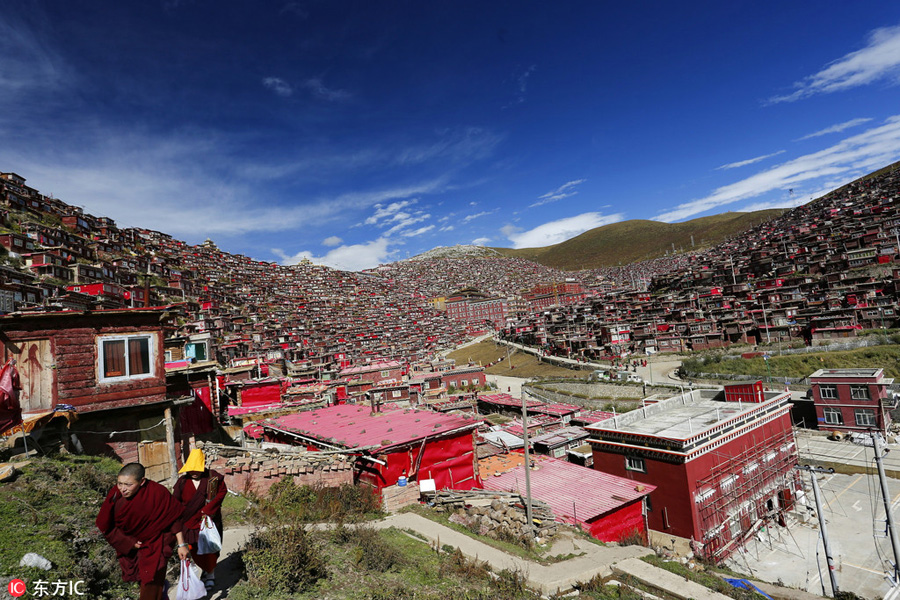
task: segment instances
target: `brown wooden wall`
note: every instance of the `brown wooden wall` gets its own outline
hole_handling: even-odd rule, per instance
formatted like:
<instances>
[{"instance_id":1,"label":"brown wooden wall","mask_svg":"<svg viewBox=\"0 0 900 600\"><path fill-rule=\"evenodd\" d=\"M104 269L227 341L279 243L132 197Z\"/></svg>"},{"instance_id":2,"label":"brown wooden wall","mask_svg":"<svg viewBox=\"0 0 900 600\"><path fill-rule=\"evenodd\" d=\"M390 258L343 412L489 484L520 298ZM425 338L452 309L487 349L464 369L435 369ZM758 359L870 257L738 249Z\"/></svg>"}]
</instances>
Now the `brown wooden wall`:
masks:
<instances>
[{"instance_id":1,"label":"brown wooden wall","mask_svg":"<svg viewBox=\"0 0 900 600\"><path fill-rule=\"evenodd\" d=\"M48 377L45 369L51 369L53 383L45 393L53 394L50 402L45 398L42 403L51 406L59 404L72 404L80 413L160 402L166 399L166 386L163 347L163 336L158 314L138 315L131 314L118 317L98 314L24 319L19 322L3 322L0 328L0 337L4 350L4 360L13 355L17 360L24 390L29 384L28 357L21 355L22 350L30 346L22 342L45 339L49 340L52 365L40 365L44 377ZM152 377L113 383L98 383L98 336L132 334L149 333L155 336L156 352Z\"/></svg>"}]
</instances>

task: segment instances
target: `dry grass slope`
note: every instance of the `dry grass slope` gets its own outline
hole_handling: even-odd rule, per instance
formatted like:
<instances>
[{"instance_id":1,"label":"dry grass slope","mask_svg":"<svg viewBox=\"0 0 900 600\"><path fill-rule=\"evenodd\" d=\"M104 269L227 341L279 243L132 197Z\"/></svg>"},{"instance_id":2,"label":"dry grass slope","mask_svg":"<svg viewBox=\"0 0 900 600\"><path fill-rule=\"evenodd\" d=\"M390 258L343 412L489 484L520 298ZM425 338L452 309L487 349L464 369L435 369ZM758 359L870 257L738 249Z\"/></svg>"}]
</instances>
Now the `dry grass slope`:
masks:
<instances>
[{"instance_id":1,"label":"dry grass slope","mask_svg":"<svg viewBox=\"0 0 900 600\"><path fill-rule=\"evenodd\" d=\"M746 213L731 212L696 219L680 223L666 223L648 220L629 220L593 229L559 244L541 248L514 249L494 248L500 254L532 260L544 265L565 270L577 270L622 265L663 256L674 244L677 249L691 250L691 236L693 236L695 249L709 247L780 215L786 211L779 209Z\"/></svg>"}]
</instances>

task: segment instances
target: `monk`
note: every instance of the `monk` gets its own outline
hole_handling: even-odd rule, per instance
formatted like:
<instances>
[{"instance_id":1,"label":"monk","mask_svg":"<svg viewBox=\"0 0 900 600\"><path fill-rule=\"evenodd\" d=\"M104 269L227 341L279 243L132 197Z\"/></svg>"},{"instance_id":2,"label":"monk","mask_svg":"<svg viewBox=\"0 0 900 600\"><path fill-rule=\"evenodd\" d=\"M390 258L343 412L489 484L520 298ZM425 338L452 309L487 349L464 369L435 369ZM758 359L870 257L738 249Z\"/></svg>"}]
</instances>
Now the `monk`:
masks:
<instances>
[{"instance_id":1,"label":"monk","mask_svg":"<svg viewBox=\"0 0 900 600\"><path fill-rule=\"evenodd\" d=\"M182 515L184 537L192 549L191 555L194 561L202 570L201 580L209 591L216 585L214 572L220 553L198 554L198 543L201 521L204 516L210 516L221 537L223 533L223 523L221 511L222 503L228 491L223 476L217 472L206 468L205 463L205 455L201 449L193 449L180 471L184 475L177 480L171 494L182 503L184 510Z\"/></svg>"},{"instance_id":2,"label":"monk","mask_svg":"<svg viewBox=\"0 0 900 600\"><path fill-rule=\"evenodd\" d=\"M161 600L165 586L166 564L172 553L172 545L177 539L180 560L186 560L190 554L188 544L184 542L182 531L182 506L164 486L145 478L145 470L141 463L127 463L119 472L116 485L107 494L96 520L97 527L115 550L121 566L124 581L138 581L140 585L140 600Z\"/></svg>"}]
</instances>

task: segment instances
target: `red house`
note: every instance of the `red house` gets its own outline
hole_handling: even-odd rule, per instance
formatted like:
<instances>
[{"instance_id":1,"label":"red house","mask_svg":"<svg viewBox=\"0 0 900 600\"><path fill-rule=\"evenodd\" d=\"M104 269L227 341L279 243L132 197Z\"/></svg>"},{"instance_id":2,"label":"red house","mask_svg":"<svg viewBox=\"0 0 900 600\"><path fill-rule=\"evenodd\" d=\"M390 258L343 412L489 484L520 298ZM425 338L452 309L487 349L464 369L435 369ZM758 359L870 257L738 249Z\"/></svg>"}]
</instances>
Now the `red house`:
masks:
<instances>
[{"instance_id":1,"label":"red house","mask_svg":"<svg viewBox=\"0 0 900 600\"><path fill-rule=\"evenodd\" d=\"M149 478L164 479L174 475L179 451L176 431L177 403L167 397L163 349L163 320L167 318L166 308L78 312L74 311L15 314L0 317L0 340L3 344L3 360L15 358L21 379L20 401L25 416L53 411L59 405L73 406L80 418L71 426L71 431L87 453L112 455L124 462L139 461L149 468Z\"/></svg>"},{"instance_id":2,"label":"red house","mask_svg":"<svg viewBox=\"0 0 900 600\"><path fill-rule=\"evenodd\" d=\"M312 411L276 417L261 422L267 441L305 445L312 450L358 449L355 478L379 489L396 484L400 476L405 472L409 480L433 479L437 489L469 489L481 487L475 453L474 432L482 422L469 416L447 415L425 410L405 409L373 413L367 405L339 405Z\"/></svg>"},{"instance_id":3,"label":"red house","mask_svg":"<svg viewBox=\"0 0 900 600\"><path fill-rule=\"evenodd\" d=\"M844 431L869 431L876 430L885 433L891 423L890 411L896 403L888 400L887 388L893 383L893 379L884 377L883 369L860 368L858 369L820 369L809 377L811 385L818 425L820 429Z\"/></svg>"},{"instance_id":4,"label":"red house","mask_svg":"<svg viewBox=\"0 0 900 600\"><path fill-rule=\"evenodd\" d=\"M696 390L588 426L595 469L657 487L650 497L649 524L652 538L669 543L673 537L693 545L695 551L710 560L722 561L771 518L791 508L800 484L794 466L799 459L790 417L790 394L786 392L765 392L763 401L725 401L725 392L713 390Z\"/></svg>"},{"instance_id":5,"label":"red house","mask_svg":"<svg viewBox=\"0 0 900 600\"><path fill-rule=\"evenodd\" d=\"M549 504L557 521L579 526L596 538L605 542L617 542L636 533L646 540L647 530L645 500L655 487L545 456L536 456L532 459L535 466L530 474L531 493L534 497ZM483 474L485 489L524 493L524 454L510 453L481 460L478 467Z\"/></svg>"}]
</instances>

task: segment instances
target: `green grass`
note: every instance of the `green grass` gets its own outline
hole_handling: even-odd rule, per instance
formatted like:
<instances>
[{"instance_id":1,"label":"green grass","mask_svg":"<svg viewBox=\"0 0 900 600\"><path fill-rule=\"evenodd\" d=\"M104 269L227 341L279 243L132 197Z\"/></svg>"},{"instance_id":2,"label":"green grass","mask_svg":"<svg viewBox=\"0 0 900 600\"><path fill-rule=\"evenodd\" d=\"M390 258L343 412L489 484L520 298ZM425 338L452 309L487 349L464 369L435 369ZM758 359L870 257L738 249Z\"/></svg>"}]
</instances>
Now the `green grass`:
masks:
<instances>
[{"instance_id":1,"label":"green grass","mask_svg":"<svg viewBox=\"0 0 900 600\"><path fill-rule=\"evenodd\" d=\"M340 600L441 600L448 598L457 598L461 600L494 600L535 599L539 596L525 589L521 575L505 572L492 576L484 565L467 559L456 551L439 551L395 528L380 531L368 530L362 533L348 529L316 533L314 542L327 564L327 577L320 580L317 585L302 592L282 592L241 582L229 591L228 597L233 600L311 600L321 598ZM392 560L370 562L365 555L390 552Z\"/></svg>"},{"instance_id":2,"label":"green grass","mask_svg":"<svg viewBox=\"0 0 900 600\"><path fill-rule=\"evenodd\" d=\"M461 365L471 362L482 365L498 362L494 365L486 368L485 372L489 374L525 378L564 378L585 380L589 375L589 371L580 371L557 366L539 361L537 357L531 354L510 349L510 354L507 360L507 346L488 340L451 352L448 356ZM503 361L497 362L500 357Z\"/></svg>"},{"instance_id":3,"label":"green grass","mask_svg":"<svg viewBox=\"0 0 900 600\"><path fill-rule=\"evenodd\" d=\"M900 346L890 345L888 346L877 346L847 351L825 352L813 352L781 356L773 355L768 360L772 380L782 377L803 378L822 368L883 368L887 377L900 377ZM765 359L759 358L744 359L740 358L729 359L718 356L704 356L684 360L682 367L689 376L701 372L752 375L764 379L768 376Z\"/></svg>"},{"instance_id":4,"label":"green grass","mask_svg":"<svg viewBox=\"0 0 900 600\"><path fill-rule=\"evenodd\" d=\"M27 583L36 579L85 581L87 595L94 598L118 598L135 592L135 586L122 583L120 569L113 550L96 529L94 522L100 506L121 465L109 459L94 457L68 456L51 458L33 458L15 480L0 486L0 572L19 577ZM19 561L27 552L34 552L51 561L53 568L49 571L18 567Z\"/></svg>"}]
</instances>

